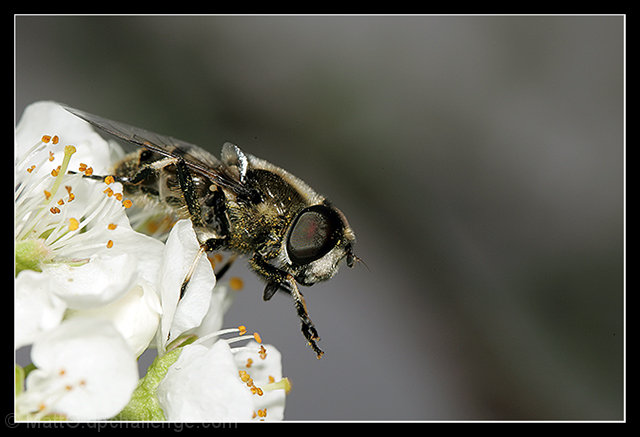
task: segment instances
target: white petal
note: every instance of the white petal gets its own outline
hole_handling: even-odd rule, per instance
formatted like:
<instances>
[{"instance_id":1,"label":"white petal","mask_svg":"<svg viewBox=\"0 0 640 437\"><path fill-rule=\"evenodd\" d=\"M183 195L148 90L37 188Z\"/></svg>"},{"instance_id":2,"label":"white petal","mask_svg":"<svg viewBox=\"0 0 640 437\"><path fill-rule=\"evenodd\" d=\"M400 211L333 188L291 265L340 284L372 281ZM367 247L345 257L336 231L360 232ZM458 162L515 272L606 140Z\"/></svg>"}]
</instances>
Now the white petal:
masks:
<instances>
[{"instance_id":1,"label":"white petal","mask_svg":"<svg viewBox=\"0 0 640 437\"><path fill-rule=\"evenodd\" d=\"M100 256L92 259L86 264L73 267L65 264L52 266L44 266L43 272L49 275L54 286L52 290L71 308L79 309L105 305L123 296L130 288L135 278L136 268L136 259L126 253L113 256Z\"/></svg>"},{"instance_id":2,"label":"white petal","mask_svg":"<svg viewBox=\"0 0 640 437\"><path fill-rule=\"evenodd\" d=\"M123 297L105 306L76 311L68 318L77 317L93 317L111 321L116 328L128 343L135 356L139 356L146 349L156 332L160 320L161 308L157 292L152 284L142 280L134 285Z\"/></svg>"},{"instance_id":3,"label":"white petal","mask_svg":"<svg viewBox=\"0 0 640 437\"><path fill-rule=\"evenodd\" d=\"M192 330L190 332L200 337L213 333L221 329L223 325L223 318L224 314L229 307L235 295L235 292L225 285L217 284L212 293L208 310L201 322L199 326Z\"/></svg>"},{"instance_id":4,"label":"white petal","mask_svg":"<svg viewBox=\"0 0 640 437\"><path fill-rule=\"evenodd\" d=\"M190 280L184 297L179 301L180 290L184 280L198 254L200 247L190 220L180 220L174 225L167 239L162 266L162 276L160 285L163 314L160 331L161 335L160 340L166 344L184 332L200 325L209 308L213 289L215 285L215 277L211 265L204 255L200 257L195 270ZM160 350L163 351L164 345L160 345Z\"/></svg>"},{"instance_id":5,"label":"white petal","mask_svg":"<svg viewBox=\"0 0 640 437\"><path fill-rule=\"evenodd\" d=\"M81 162L93 167L95 174L106 174L111 164L113 144L106 141L86 122L68 112L56 102L35 102L26 108L16 128L16 157L19 159L23 158L23 154L44 135L57 135L61 138L57 147L53 146L51 150L59 149L62 157L62 150L65 145L75 145L77 152L71 157L70 169L76 170ZM46 161L44 170L48 172L60 164L61 158L52 162Z\"/></svg>"},{"instance_id":6,"label":"white petal","mask_svg":"<svg viewBox=\"0 0 640 437\"><path fill-rule=\"evenodd\" d=\"M54 295L50 290L51 281L46 275L40 272L25 270L18 275L15 282L15 338L16 348L32 343L42 333L54 328L61 322L66 306L63 301Z\"/></svg>"},{"instance_id":7,"label":"white petal","mask_svg":"<svg viewBox=\"0 0 640 437\"><path fill-rule=\"evenodd\" d=\"M280 352L273 345L264 345L267 352L264 360L259 357L258 353L252 351L258 351L260 346L257 342L251 341L240 351L235 354L235 358L238 368L245 370L251 377L257 387L265 387L269 382L270 375L276 382L282 379L282 361ZM267 409L267 414L265 420L282 420L284 413L286 395L284 390L280 389L269 391L264 391L263 396L253 396L254 410ZM246 368L246 363L250 357L252 361L250 367Z\"/></svg>"},{"instance_id":8,"label":"white petal","mask_svg":"<svg viewBox=\"0 0 640 437\"><path fill-rule=\"evenodd\" d=\"M171 367L158 388L157 395L167 420L184 421L239 421L250 420L253 410L251 394L240 380L233 356L229 347L224 341L218 341L211 348L193 344L184 347L179 358Z\"/></svg>"},{"instance_id":9,"label":"white petal","mask_svg":"<svg viewBox=\"0 0 640 437\"><path fill-rule=\"evenodd\" d=\"M65 414L71 420L97 420L109 418L118 413L127 403L138 381L138 374L135 358L125 341L111 323L94 319L76 318L64 322L55 329L44 334L34 343L31 354L33 362L38 368L29 374L26 384L25 399L41 397L40 401L49 411Z\"/></svg>"}]
</instances>

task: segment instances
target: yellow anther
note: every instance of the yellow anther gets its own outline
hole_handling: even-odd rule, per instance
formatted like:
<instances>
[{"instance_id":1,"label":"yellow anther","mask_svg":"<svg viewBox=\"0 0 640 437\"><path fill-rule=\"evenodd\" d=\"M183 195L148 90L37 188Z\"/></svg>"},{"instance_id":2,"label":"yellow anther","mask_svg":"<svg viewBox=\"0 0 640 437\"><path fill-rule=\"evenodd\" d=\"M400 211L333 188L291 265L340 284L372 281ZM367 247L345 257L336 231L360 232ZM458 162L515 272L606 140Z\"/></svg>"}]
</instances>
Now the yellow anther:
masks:
<instances>
[{"instance_id":1,"label":"yellow anther","mask_svg":"<svg viewBox=\"0 0 640 437\"><path fill-rule=\"evenodd\" d=\"M255 332L253 335L254 338L257 343L262 343L262 340L258 332Z\"/></svg>"},{"instance_id":2,"label":"yellow anther","mask_svg":"<svg viewBox=\"0 0 640 437\"><path fill-rule=\"evenodd\" d=\"M51 193L49 191L45 190L44 191L45 198L47 201L51 197Z\"/></svg>"},{"instance_id":3,"label":"yellow anther","mask_svg":"<svg viewBox=\"0 0 640 437\"><path fill-rule=\"evenodd\" d=\"M245 367L250 368L252 366L253 362L254 361L250 358L248 358L246 363Z\"/></svg>"},{"instance_id":4,"label":"yellow anther","mask_svg":"<svg viewBox=\"0 0 640 437\"><path fill-rule=\"evenodd\" d=\"M260 358L263 360L266 359L267 355L267 352L264 346L262 344L258 353L259 353Z\"/></svg>"},{"instance_id":5,"label":"yellow anther","mask_svg":"<svg viewBox=\"0 0 640 437\"><path fill-rule=\"evenodd\" d=\"M110 176L106 176L104 182L108 185L115 182L115 180L113 176L109 175Z\"/></svg>"},{"instance_id":6,"label":"yellow anther","mask_svg":"<svg viewBox=\"0 0 640 437\"><path fill-rule=\"evenodd\" d=\"M33 171L36 167L36 165L33 165L27 169L28 174L29 173L33 172Z\"/></svg>"},{"instance_id":7,"label":"yellow anther","mask_svg":"<svg viewBox=\"0 0 640 437\"><path fill-rule=\"evenodd\" d=\"M86 168L85 172L84 172L86 176L89 176L93 174L93 170L92 167L87 167L89 168Z\"/></svg>"},{"instance_id":8,"label":"yellow anther","mask_svg":"<svg viewBox=\"0 0 640 437\"><path fill-rule=\"evenodd\" d=\"M79 221L73 217L69 219L69 230L72 231L77 230L79 227Z\"/></svg>"},{"instance_id":9,"label":"yellow anther","mask_svg":"<svg viewBox=\"0 0 640 437\"><path fill-rule=\"evenodd\" d=\"M232 277L231 279L230 277L229 285L232 290L238 291L242 289L243 287L243 281L241 278L237 277Z\"/></svg>"},{"instance_id":10,"label":"yellow anther","mask_svg":"<svg viewBox=\"0 0 640 437\"><path fill-rule=\"evenodd\" d=\"M108 187L102 192L106 194L107 194L108 197L110 197L114 194L113 190L109 187Z\"/></svg>"},{"instance_id":11,"label":"yellow anther","mask_svg":"<svg viewBox=\"0 0 640 437\"><path fill-rule=\"evenodd\" d=\"M56 143L57 145L59 141L59 137L56 135L54 135L52 139L52 143L55 145Z\"/></svg>"},{"instance_id":12,"label":"yellow anther","mask_svg":"<svg viewBox=\"0 0 640 437\"><path fill-rule=\"evenodd\" d=\"M125 208L130 208L133 204L131 200L127 199L122 202L124 203L122 203Z\"/></svg>"},{"instance_id":13,"label":"yellow anther","mask_svg":"<svg viewBox=\"0 0 640 437\"><path fill-rule=\"evenodd\" d=\"M114 244L112 240L108 240L106 247L108 248L112 248Z\"/></svg>"},{"instance_id":14,"label":"yellow anther","mask_svg":"<svg viewBox=\"0 0 640 437\"><path fill-rule=\"evenodd\" d=\"M111 224L107 224L109 225L107 226L109 230L115 230L117 227L117 225L113 223L109 223Z\"/></svg>"},{"instance_id":15,"label":"yellow anther","mask_svg":"<svg viewBox=\"0 0 640 437\"><path fill-rule=\"evenodd\" d=\"M239 334L242 335L244 335L247 331L246 325L245 327L244 325L239 325L237 329L239 330Z\"/></svg>"},{"instance_id":16,"label":"yellow anther","mask_svg":"<svg viewBox=\"0 0 640 437\"><path fill-rule=\"evenodd\" d=\"M49 151L49 156L48 160L51 161L53 161L55 159L54 154L52 151Z\"/></svg>"},{"instance_id":17,"label":"yellow anther","mask_svg":"<svg viewBox=\"0 0 640 437\"><path fill-rule=\"evenodd\" d=\"M123 194L121 193L117 193L116 192L115 197L118 201L122 201L123 199Z\"/></svg>"},{"instance_id":18,"label":"yellow anther","mask_svg":"<svg viewBox=\"0 0 640 437\"><path fill-rule=\"evenodd\" d=\"M47 135L43 135L41 138L41 141L44 143L49 143L51 140L51 136Z\"/></svg>"}]
</instances>

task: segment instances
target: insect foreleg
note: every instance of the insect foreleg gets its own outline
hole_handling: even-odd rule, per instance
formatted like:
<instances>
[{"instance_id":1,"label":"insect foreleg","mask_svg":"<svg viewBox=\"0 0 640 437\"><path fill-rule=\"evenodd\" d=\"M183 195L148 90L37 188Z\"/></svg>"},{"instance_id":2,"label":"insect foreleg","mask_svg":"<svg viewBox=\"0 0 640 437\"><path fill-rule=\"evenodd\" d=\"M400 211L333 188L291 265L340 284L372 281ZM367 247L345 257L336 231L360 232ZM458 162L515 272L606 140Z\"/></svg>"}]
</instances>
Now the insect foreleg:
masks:
<instances>
[{"instance_id":1,"label":"insect foreleg","mask_svg":"<svg viewBox=\"0 0 640 437\"><path fill-rule=\"evenodd\" d=\"M206 251L206 245L201 245L199 250L186 275L181 285L179 299L180 300L182 299L186 291L189 282L201 257Z\"/></svg>"},{"instance_id":2,"label":"insect foreleg","mask_svg":"<svg viewBox=\"0 0 640 437\"><path fill-rule=\"evenodd\" d=\"M262 259L259 255L254 255L249 262L254 271L264 278L267 282L263 296L263 300L269 300L279 288L287 292L292 296L297 313L301 321L301 330L305 338L316 354L318 359L321 358L324 352L317 346L316 341L320 339L316 330L309 316L304 297L298 288L294 277L290 274L280 270Z\"/></svg>"}]
</instances>

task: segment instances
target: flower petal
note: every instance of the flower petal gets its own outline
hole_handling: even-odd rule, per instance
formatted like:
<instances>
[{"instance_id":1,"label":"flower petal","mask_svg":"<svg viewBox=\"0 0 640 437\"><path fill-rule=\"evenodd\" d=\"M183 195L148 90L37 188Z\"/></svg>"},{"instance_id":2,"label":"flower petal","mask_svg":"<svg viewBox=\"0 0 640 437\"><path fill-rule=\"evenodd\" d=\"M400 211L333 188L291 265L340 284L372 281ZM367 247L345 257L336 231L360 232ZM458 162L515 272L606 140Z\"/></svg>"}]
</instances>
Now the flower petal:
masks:
<instances>
[{"instance_id":1,"label":"flower petal","mask_svg":"<svg viewBox=\"0 0 640 437\"><path fill-rule=\"evenodd\" d=\"M250 341L242 350L237 352L234 356L238 368L243 369L250 375L254 382L255 386L263 388L268 385L272 380L277 382L282 379L282 371L281 354L273 345L264 345L266 352L266 357L262 360L257 352L261 345L254 341ZM282 420L284 413L286 395L284 389L278 389L269 391L265 390L262 396L252 396L255 411L266 409L267 412L265 420ZM251 364L247 368L247 362L251 358Z\"/></svg>"},{"instance_id":2,"label":"flower petal","mask_svg":"<svg viewBox=\"0 0 640 437\"><path fill-rule=\"evenodd\" d=\"M95 174L106 174L112 161L113 148L120 148L113 142L106 142L89 124L65 110L60 104L48 101L32 103L25 110L16 128L15 138L16 144L16 159L22 160L29 148L44 135L59 135L61 142L56 146L52 146L53 150L57 149L61 150L66 145L72 144L76 146L77 152L71 159L70 168L76 170L81 161L93 167ZM49 172L59 164L58 160L51 162L45 160L44 171ZM115 154L122 153L117 150Z\"/></svg>"},{"instance_id":3,"label":"flower petal","mask_svg":"<svg viewBox=\"0 0 640 437\"><path fill-rule=\"evenodd\" d=\"M80 317L91 317L111 321L130 346L136 357L142 354L154 337L160 320L161 308L158 296L154 286L150 283L142 280L137 283L121 298L104 306L91 308L74 312L67 318Z\"/></svg>"},{"instance_id":4,"label":"flower petal","mask_svg":"<svg viewBox=\"0 0 640 437\"><path fill-rule=\"evenodd\" d=\"M251 394L240 380L233 356L229 347L224 341L218 341L210 348L195 344L185 346L178 360L172 365L157 391L158 399L168 420L183 421L237 421L250 420L253 412Z\"/></svg>"},{"instance_id":5,"label":"flower petal","mask_svg":"<svg viewBox=\"0 0 640 437\"><path fill-rule=\"evenodd\" d=\"M138 381L138 373L135 358L127 344L110 322L85 318L76 318L64 322L55 329L44 334L34 343L31 354L32 359L37 368L28 375L26 383L26 390L16 402L24 409L36 402L39 409L44 407L47 411L64 414L71 420L97 420L109 418L119 412L127 403Z\"/></svg>"},{"instance_id":6,"label":"flower petal","mask_svg":"<svg viewBox=\"0 0 640 437\"><path fill-rule=\"evenodd\" d=\"M56 265L52 267L47 265L43 266L43 272L49 276L54 285L53 290L71 308L79 309L105 305L123 296L130 288L135 278L136 264L135 258L125 253L113 256L102 256L91 259L88 263L80 266L70 266L66 264Z\"/></svg>"},{"instance_id":7,"label":"flower petal","mask_svg":"<svg viewBox=\"0 0 640 437\"><path fill-rule=\"evenodd\" d=\"M40 334L56 327L61 321L66 307L65 303L50 291L51 282L49 277L42 273L29 270L24 270L17 276L15 283L15 344L16 348L32 343Z\"/></svg>"},{"instance_id":8,"label":"flower petal","mask_svg":"<svg viewBox=\"0 0 640 437\"><path fill-rule=\"evenodd\" d=\"M163 310L160 333L161 335L159 348L163 353L165 344L178 337L181 333L199 326L209 309L213 289L216 283L212 267L205 256L201 256L190 279L185 295L180 300L180 291L183 283L198 254L200 247L190 220L180 220L174 226L169 235L166 244L162 266L162 277L159 285Z\"/></svg>"}]
</instances>

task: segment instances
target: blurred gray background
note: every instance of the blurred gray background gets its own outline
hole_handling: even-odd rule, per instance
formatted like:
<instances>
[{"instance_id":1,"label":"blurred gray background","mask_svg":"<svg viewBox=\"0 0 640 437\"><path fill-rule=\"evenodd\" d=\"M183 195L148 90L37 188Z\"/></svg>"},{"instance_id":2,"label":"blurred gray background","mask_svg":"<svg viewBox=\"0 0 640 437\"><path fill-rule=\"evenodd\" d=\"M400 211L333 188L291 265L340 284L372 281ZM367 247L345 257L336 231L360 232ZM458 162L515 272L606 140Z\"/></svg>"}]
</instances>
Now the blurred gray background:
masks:
<instances>
[{"instance_id":1,"label":"blurred gray background","mask_svg":"<svg viewBox=\"0 0 640 437\"><path fill-rule=\"evenodd\" d=\"M344 211L358 236L357 253L369 267L343 268L332 281L303 289L326 356L320 361L305 344L292 303L283 293L263 303L261 283L238 261L231 274L243 277L246 284L227 316L225 326L245 324L283 352L284 373L294 382L285 413L287 420L615 420L624 419L624 16L387 16L21 17L15 18L15 99L17 119L30 102L49 99L196 143L217 154L227 140L300 176Z\"/></svg>"}]
</instances>

